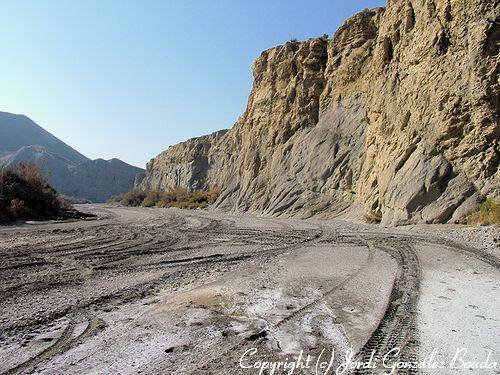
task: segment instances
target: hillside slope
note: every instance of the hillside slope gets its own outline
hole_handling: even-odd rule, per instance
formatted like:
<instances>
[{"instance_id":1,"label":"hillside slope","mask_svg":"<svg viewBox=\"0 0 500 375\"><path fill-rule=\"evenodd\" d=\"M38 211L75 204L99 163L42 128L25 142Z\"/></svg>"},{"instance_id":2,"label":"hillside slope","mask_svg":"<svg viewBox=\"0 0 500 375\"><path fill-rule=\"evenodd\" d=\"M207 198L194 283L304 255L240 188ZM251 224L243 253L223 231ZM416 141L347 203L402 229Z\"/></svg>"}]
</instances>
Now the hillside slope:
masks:
<instances>
[{"instance_id":1,"label":"hillside slope","mask_svg":"<svg viewBox=\"0 0 500 375\"><path fill-rule=\"evenodd\" d=\"M231 210L248 210L273 215L285 214L306 217L317 214L331 217L349 209L372 220L394 225L418 222L436 223L461 220L487 196L498 196L500 186L498 104L499 84L498 79L499 9L493 0L450 2L446 0L407 1L394 0L384 8L363 11L346 21L331 39L321 38L300 42L290 42L263 52L253 64L254 81L246 111L229 132L193 139L170 148L150 162L140 187L168 189L178 186L190 188L217 186L224 190L215 207Z\"/></svg>"},{"instance_id":2,"label":"hillside slope","mask_svg":"<svg viewBox=\"0 0 500 375\"><path fill-rule=\"evenodd\" d=\"M133 187L136 176L145 170L132 166L117 159L105 160L99 159L91 160L70 147L43 129L25 116L0 112L0 168L15 168L22 161L36 164L42 174L59 193L69 196L83 198L95 202L105 202L112 196L128 191Z\"/></svg>"},{"instance_id":3,"label":"hillside slope","mask_svg":"<svg viewBox=\"0 0 500 375\"><path fill-rule=\"evenodd\" d=\"M143 169L130 165L118 159L114 158L109 160L97 159L83 163L71 169L73 189L65 189L66 193L71 196L83 197L94 202L105 202L113 196L129 191L134 185L136 176L144 172Z\"/></svg>"},{"instance_id":4,"label":"hillside slope","mask_svg":"<svg viewBox=\"0 0 500 375\"><path fill-rule=\"evenodd\" d=\"M41 146L66 159L73 164L78 164L89 160L89 159L60 140L48 132L24 115L20 115L4 112L0 112L0 150L5 151L16 151L24 146L37 145Z\"/></svg>"}]
</instances>

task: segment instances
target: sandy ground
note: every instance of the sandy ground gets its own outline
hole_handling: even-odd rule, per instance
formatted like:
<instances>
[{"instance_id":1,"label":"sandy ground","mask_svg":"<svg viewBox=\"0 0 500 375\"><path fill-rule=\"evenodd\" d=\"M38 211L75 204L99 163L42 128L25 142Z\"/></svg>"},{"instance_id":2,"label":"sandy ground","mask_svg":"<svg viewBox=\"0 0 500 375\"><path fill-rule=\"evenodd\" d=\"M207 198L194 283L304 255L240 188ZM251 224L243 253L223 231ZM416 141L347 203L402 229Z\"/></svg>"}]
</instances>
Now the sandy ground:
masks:
<instances>
[{"instance_id":1,"label":"sandy ground","mask_svg":"<svg viewBox=\"0 0 500 375\"><path fill-rule=\"evenodd\" d=\"M98 214L98 219L58 223L34 223L0 228L0 373L81 374L246 374L274 373L263 369L266 363L303 363L292 374L360 373L392 373L455 374L499 374L499 342L500 280L497 230L436 226L391 229L340 221L299 220L256 217L249 215L167 209L126 208L86 204L80 208ZM349 354L366 367L341 372ZM289 367L275 370L275 374L291 373Z\"/></svg>"}]
</instances>

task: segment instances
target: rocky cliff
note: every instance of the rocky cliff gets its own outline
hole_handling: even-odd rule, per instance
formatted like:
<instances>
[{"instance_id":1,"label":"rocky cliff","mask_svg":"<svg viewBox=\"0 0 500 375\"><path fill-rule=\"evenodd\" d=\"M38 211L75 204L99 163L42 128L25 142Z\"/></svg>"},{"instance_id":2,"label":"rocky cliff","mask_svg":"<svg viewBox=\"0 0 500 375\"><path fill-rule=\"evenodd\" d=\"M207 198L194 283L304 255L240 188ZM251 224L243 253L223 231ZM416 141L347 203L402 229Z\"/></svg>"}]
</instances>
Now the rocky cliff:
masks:
<instances>
[{"instance_id":1,"label":"rocky cliff","mask_svg":"<svg viewBox=\"0 0 500 375\"><path fill-rule=\"evenodd\" d=\"M453 222L462 219L486 197L500 195L498 106L499 102L499 2L492 0L390 0L386 7L363 11L346 21L330 39L321 38L300 42L290 42L263 52L253 64L254 82L246 110L231 130L193 139L169 148L148 164L146 176L139 185L143 188L168 189L179 186L191 189L218 186L223 191L215 206L226 210L248 210L274 215L284 214L308 217L317 214L332 216L349 211L386 224Z\"/></svg>"}]
</instances>

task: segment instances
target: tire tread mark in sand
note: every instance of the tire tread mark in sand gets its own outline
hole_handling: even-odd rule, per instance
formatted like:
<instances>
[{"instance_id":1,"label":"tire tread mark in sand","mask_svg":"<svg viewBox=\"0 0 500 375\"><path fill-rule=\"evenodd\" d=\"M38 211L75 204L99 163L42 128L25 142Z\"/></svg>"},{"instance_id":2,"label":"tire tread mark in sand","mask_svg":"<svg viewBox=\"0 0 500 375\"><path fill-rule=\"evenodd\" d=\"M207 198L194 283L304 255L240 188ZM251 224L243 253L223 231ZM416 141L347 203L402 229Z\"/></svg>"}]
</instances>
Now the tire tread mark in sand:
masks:
<instances>
[{"instance_id":1,"label":"tire tread mark in sand","mask_svg":"<svg viewBox=\"0 0 500 375\"><path fill-rule=\"evenodd\" d=\"M500 268L500 258L484 250L472 246L465 243L458 242L455 240L447 238L441 238L434 235L431 233L428 237L417 233L410 235L402 234L395 235L393 232L372 232L366 231L361 234L365 236L370 235L375 238L384 239L382 238L391 239L398 239L401 241L406 241L409 243L417 243L421 242L433 245L442 245L450 248L455 251L472 256L498 269Z\"/></svg>"},{"instance_id":2,"label":"tire tread mark in sand","mask_svg":"<svg viewBox=\"0 0 500 375\"><path fill-rule=\"evenodd\" d=\"M49 320L55 320L72 313L83 310L91 306L98 306L113 301L117 301L128 302L142 298L150 294L161 285L167 282L176 274L165 274L157 279L148 282L144 284L134 285L129 288L121 289L115 293L104 295L94 299L92 299L81 305L66 309L58 312L50 317ZM230 257L226 257L207 259L201 259L193 262L179 263L173 265L177 266L179 265L188 266L193 266L197 267L204 264L213 264L223 262L235 262L242 261L253 256L250 254L242 254ZM33 326L33 322L25 325L20 324L10 327L10 329L18 329Z\"/></svg>"},{"instance_id":3,"label":"tire tread mark in sand","mask_svg":"<svg viewBox=\"0 0 500 375\"><path fill-rule=\"evenodd\" d=\"M277 247L273 246L267 249L254 251L250 254L239 253L231 254L213 254L205 256L201 256L185 258L182 259L164 260L148 264L141 265L142 267L153 266L167 266L171 265L175 266L182 263L189 264L198 263L221 262L225 261L229 262L245 260L250 257L269 255L275 256L287 251L289 251L301 246L306 243L321 236L321 233L316 232L308 239L290 243L291 244L282 245ZM157 252L156 250L163 248L166 244L156 244L157 246L148 248L144 253L147 255ZM94 268L97 269L105 269L113 267L114 260L110 262L105 262ZM305 230L304 234L309 233ZM122 260L118 260L115 262L119 262Z\"/></svg>"},{"instance_id":4,"label":"tire tread mark in sand","mask_svg":"<svg viewBox=\"0 0 500 375\"><path fill-rule=\"evenodd\" d=\"M419 295L420 273L420 267L417 255L411 246L403 243L395 243L388 246L379 246L377 247L391 255L400 265L400 269L393 286L386 311L381 321L366 343L357 353L358 360L362 362L368 362L373 351L379 356L384 355L392 349L401 348L400 361L417 363L418 340L416 336L416 311ZM398 370L398 374L417 374L419 370L411 368ZM355 374L369 374L376 373L374 369L357 369ZM385 370L380 368L381 373Z\"/></svg>"},{"instance_id":5,"label":"tire tread mark in sand","mask_svg":"<svg viewBox=\"0 0 500 375\"><path fill-rule=\"evenodd\" d=\"M375 251L375 248L372 242L363 239L362 242L368 247L369 251L367 259L365 263L357 270L352 274L346 277L341 281L330 288L318 298L311 302L296 310L273 325L272 328L278 328L283 325L290 321L298 318L304 315L306 311L307 311L323 302L325 298L332 294L344 286L350 281L357 276L372 262Z\"/></svg>"},{"instance_id":6,"label":"tire tread mark in sand","mask_svg":"<svg viewBox=\"0 0 500 375\"><path fill-rule=\"evenodd\" d=\"M94 335L99 331L105 328L105 322L99 319L95 319L90 321L84 331L78 336L76 338L72 338L76 325L73 323L69 323L64 330L61 335L55 343L38 354L24 362L11 369L5 373L9 375L14 374L20 374L32 371L38 364L48 361L55 356L61 354L74 347L81 344L86 339Z\"/></svg>"},{"instance_id":7,"label":"tire tread mark in sand","mask_svg":"<svg viewBox=\"0 0 500 375\"><path fill-rule=\"evenodd\" d=\"M47 265L48 263L43 259L34 259L30 262L19 263L2 267L0 267L0 271L5 271L16 270L24 268L34 267Z\"/></svg>"},{"instance_id":8,"label":"tire tread mark in sand","mask_svg":"<svg viewBox=\"0 0 500 375\"><path fill-rule=\"evenodd\" d=\"M455 241L446 239L437 239L432 243L436 243L450 248L453 250L469 255L471 255L480 260L488 264L497 269L500 269L500 258L481 249L478 249L465 244L459 243Z\"/></svg>"},{"instance_id":9,"label":"tire tread mark in sand","mask_svg":"<svg viewBox=\"0 0 500 375\"><path fill-rule=\"evenodd\" d=\"M230 255L216 254L212 254L212 255L192 257L179 259L167 260L141 265L142 269L148 269L145 267L152 266L160 266L164 265L169 266L169 265L176 266L182 264L193 264L210 263L214 263L224 261L234 261L243 260L252 256L249 254L240 254L242 255L234 254ZM109 268L108 264L94 268L99 270Z\"/></svg>"},{"instance_id":10,"label":"tire tread mark in sand","mask_svg":"<svg viewBox=\"0 0 500 375\"><path fill-rule=\"evenodd\" d=\"M316 232L310 239L270 248L251 252L252 253L217 254L213 254L205 256L201 256L177 259L169 260L164 260L152 263L142 265L142 267L168 265L176 266L180 264L194 264L213 263L242 261L252 257L271 255L275 256L287 251L293 250L300 247L305 243L307 243L321 236L321 233ZM104 269L108 267L108 264L104 264L99 266L95 269Z\"/></svg>"},{"instance_id":11,"label":"tire tread mark in sand","mask_svg":"<svg viewBox=\"0 0 500 375\"><path fill-rule=\"evenodd\" d=\"M302 247L305 243L310 242L310 238L304 239L304 236L312 233L312 231L303 231L296 233L282 233L272 236L275 243L279 244L279 246L272 246L257 252L257 255L253 252L242 254L234 254L222 257L203 259L191 259L191 264L187 258L183 260L184 264L189 265L197 266L204 263L229 262L233 262L245 259L252 256L276 256L290 250ZM117 295L103 296L93 300L77 308L77 310L85 309L91 303L97 304L104 303L111 298L127 301L136 298L141 298L153 291L157 286L163 283L164 277L151 283L149 282L144 285L136 285L125 290L121 290ZM34 359L20 366L28 367L60 352L59 347L63 348L67 346L63 338L57 341L57 346L53 346L45 351ZM56 261L60 255L65 255L64 251L74 251L75 246L79 248L82 244L76 243L68 246L57 255L57 252L47 256ZM142 244L133 248L132 252L143 252L147 253L156 245ZM215 222L208 227L215 232L220 231L221 234L226 235L227 231L221 227L221 222ZM66 315L72 312L72 308L68 308L57 312L52 318ZM177 240L182 243L188 237L182 233ZM124 248L124 253L131 254L130 248ZM245 231L235 230L235 235L239 235ZM168 231L168 236L175 232ZM202 233L199 233L201 239L203 237ZM96 251L93 249L85 249L85 250ZM91 242L98 240L94 238ZM87 241L85 247L90 243ZM230 228L229 232L234 232ZM291 237L294 241L289 241ZM102 245L97 247L102 249ZM41 324L44 322L40 322L36 324ZM31 322L28 326L32 326Z\"/></svg>"},{"instance_id":12,"label":"tire tread mark in sand","mask_svg":"<svg viewBox=\"0 0 500 375\"><path fill-rule=\"evenodd\" d=\"M205 373L209 364L215 360L229 355L230 352L234 352L248 344L248 340L245 340L236 342L237 343L223 345L218 348L218 354L209 358L205 361L197 365L192 369L187 372L191 374ZM304 246L320 242L324 233L324 228L321 228L314 236L309 239L299 242L273 249L267 249L252 253L252 255L264 255L273 250L273 255L279 255L287 251L296 250L301 248ZM251 336L256 337L252 342L253 345L257 345L263 341L267 335L267 331L261 331Z\"/></svg>"},{"instance_id":13,"label":"tire tread mark in sand","mask_svg":"<svg viewBox=\"0 0 500 375\"><path fill-rule=\"evenodd\" d=\"M251 340L254 346L264 342L267 336L267 333L274 329L281 327L289 322L303 317L306 312L323 302L325 298L337 291L361 273L373 260L375 252L375 247L372 241L356 236L359 240L356 242L346 241L346 243L364 244L368 249L369 253L366 262L357 270L352 274L348 276L343 280L327 290L322 296L296 310L268 328L254 334L251 336L256 338ZM245 345L247 343L243 342L238 345L236 345L234 349ZM324 243L324 240L319 240L320 243ZM348 339L345 335L345 339L348 340Z\"/></svg>"}]
</instances>

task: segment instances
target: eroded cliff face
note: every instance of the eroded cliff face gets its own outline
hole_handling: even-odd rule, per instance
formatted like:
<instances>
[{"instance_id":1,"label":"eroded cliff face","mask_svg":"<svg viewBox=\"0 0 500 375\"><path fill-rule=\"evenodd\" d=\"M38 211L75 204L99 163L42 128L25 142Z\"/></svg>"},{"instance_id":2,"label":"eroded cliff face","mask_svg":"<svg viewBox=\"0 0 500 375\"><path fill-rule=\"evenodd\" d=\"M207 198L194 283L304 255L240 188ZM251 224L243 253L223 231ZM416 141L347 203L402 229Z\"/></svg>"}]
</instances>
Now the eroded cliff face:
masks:
<instances>
[{"instance_id":1,"label":"eroded cliff face","mask_svg":"<svg viewBox=\"0 0 500 375\"><path fill-rule=\"evenodd\" d=\"M500 183L499 163L498 76L499 9L494 0L447 1L443 0L393 1L384 8L363 11L346 21L331 39L321 38L289 43L263 52L253 65L254 83L245 112L231 130L193 139L170 148L152 161L140 186L144 188L170 189L179 186L191 189L219 186L223 192L215 207L228 210L248 210L274 215L284 214L308 217L317 214L332 216L348 211L393 225L417 222L444 222L462 220L486 195L498 196Z\"/></svg>"}]
</instances>

